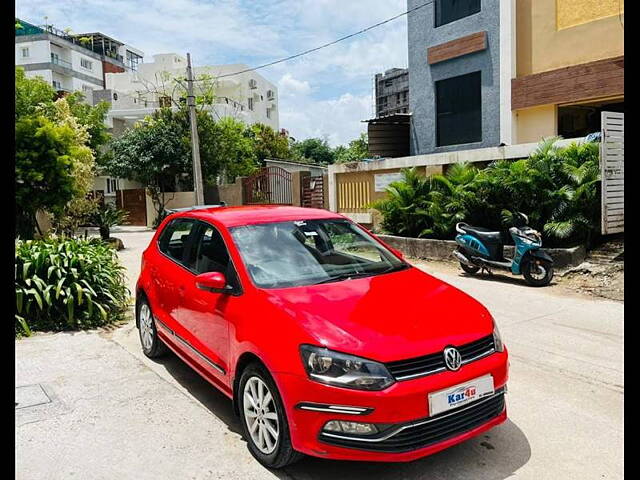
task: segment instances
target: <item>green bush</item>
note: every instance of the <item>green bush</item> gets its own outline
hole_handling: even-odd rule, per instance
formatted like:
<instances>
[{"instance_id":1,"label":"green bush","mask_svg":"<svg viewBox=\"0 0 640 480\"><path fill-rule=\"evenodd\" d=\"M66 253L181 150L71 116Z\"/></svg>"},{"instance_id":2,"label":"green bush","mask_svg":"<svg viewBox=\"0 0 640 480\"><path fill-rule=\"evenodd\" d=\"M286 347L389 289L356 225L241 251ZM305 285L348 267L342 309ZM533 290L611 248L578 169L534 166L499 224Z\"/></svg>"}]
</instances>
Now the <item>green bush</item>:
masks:
<instances>
[{"instance_id":1,"label":"green bush","mask_svg":"<svg viewBox=\"0 0 640 480\"><path fill-rule=\"evenodd\" d=\"M62 237L53 237L41 240L16 241L15 272L16 304L16 335L30 335L33 330L54 331L90 328L109 324L121 319L128 304L130 293L126 285L125 269L119 262L114 249L98 239L81 239Z\"/></svg>"},{"instance_id":2,"label":"green bush","mask_svg":"<svg viewBox=\"0 0 640 480\"><path fill-rule=\"evenodd\" d=\"M590 244L599 231L600 220L599 149L596 143L572 144L564 148L556 147L557 137L543 141L529 158L514 161L498 160L482 170L466 164L456 164L450 167L445 175L421 176L413 169L403 171L404 180L392 183L387 190L388 196L371 205L383 214L382 228L392 234L413 237L452 239L455 235L455 224L460 221L497 230L508 228L513 213L519 211L529 216L531 226L542 232L547 246L563 246L583 243Z\"/></svg>"}]
</instances>

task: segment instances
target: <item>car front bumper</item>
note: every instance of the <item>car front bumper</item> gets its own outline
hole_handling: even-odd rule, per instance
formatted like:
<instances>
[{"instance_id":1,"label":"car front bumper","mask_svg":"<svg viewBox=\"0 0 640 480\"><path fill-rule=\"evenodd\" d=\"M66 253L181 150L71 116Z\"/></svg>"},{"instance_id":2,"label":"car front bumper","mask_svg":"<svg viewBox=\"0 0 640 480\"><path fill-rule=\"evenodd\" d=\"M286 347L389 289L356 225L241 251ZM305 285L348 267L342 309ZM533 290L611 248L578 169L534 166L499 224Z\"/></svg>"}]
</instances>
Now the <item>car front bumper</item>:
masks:
<instances>
[{"instance_id":1,"label":"car front bumper","mask_svg":"<svg viewBox=\"0 0 640 480\"><path fill-rule=\"evenodd\" d=\"M410 461L432 454L473 437L505 421L507 417L504 399L508 374L508 355L506 350L501 353L496 353L475 362L466 365L456 372L449 371L396 383L384 390L377 392L353 390L321 384L297 375L285 374L274 375L285 404L294 449L309 455L333 459L371 461ZM428 394L481 377L488 374L493 376L495 394L442 414L431 417L429 413ZM329 420L374 423L384 431L369 439L341 434L327 435L321 431Z\"/></svg>"}]
</instances>

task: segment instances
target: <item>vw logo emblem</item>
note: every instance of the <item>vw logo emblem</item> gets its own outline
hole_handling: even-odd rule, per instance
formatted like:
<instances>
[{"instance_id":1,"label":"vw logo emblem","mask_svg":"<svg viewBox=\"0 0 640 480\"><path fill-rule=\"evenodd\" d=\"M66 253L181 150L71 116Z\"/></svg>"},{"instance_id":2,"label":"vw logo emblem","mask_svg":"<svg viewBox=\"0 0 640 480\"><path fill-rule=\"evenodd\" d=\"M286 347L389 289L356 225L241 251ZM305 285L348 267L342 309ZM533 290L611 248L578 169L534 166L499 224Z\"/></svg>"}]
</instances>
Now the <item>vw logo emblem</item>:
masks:
<instances>
[{"instance_id":1,"label":"vw logo emblem","mask_svg":"<svg viewBox=\"0 0 640 480\"><path fill-rule=\"evenodd\" d=\"M448 369L452 371L456 371L460 369L462 360L459 352L456 348L452 347L448 347L444 349L444 356L445 364Z\"/></svg>"}]
</instances>

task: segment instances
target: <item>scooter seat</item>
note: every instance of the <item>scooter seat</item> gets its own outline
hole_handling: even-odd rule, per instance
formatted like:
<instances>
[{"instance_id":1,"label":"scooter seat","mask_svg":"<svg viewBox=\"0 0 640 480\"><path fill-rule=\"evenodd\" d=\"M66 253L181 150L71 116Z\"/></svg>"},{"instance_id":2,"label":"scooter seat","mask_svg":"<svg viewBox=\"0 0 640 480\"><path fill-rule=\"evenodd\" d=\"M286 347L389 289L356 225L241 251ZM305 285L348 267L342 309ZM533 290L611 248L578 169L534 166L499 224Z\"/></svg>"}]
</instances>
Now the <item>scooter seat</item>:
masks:
<instances>
[{"instance_id":1,"label":"scooter seat","mask_svg":"<svg viewBox=\"0 0 640 480\"><path fill-rule=\"evenodd\" d=\"M489 243L501 243L501 233L498 231L492 231L485 228L479 227L474 227L466 225L461 225L460 228L470 235L474 236L483 241Z\"/></svg>"}]
</instances>

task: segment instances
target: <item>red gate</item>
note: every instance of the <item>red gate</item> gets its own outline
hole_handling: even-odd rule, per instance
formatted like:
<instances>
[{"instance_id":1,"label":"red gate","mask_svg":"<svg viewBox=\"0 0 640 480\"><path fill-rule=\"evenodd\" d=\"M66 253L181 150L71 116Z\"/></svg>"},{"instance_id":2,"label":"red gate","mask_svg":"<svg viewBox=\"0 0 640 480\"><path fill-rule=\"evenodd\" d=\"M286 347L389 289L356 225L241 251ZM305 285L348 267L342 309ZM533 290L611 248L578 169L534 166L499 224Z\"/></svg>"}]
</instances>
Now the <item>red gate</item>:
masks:
<instances>
[{"instance_id":1,"label":"red gate","mask_svg":"<svg viewBox=\"0 0 640 480\"><path fill-rule=\"evenodd\" d=\"M323 176L305 176L302 180L302 206L310 208L318 208L322 209L325 208L324 201L324 185Z\"/></svg>"},{"instance_id":2,"label":"red gate","mask_svg":"<svg viewBox=\"0 0 640 480\"><path fill-rule=\"evenodd\" d=\"M265 167L252 176L243 179L243 204L267 204L288 205L292 205L292 174L279 167L274 166L270 167Z\"/></svg>"}]
</instances>

